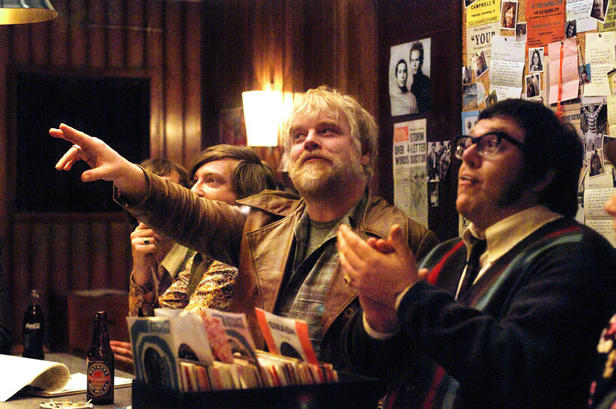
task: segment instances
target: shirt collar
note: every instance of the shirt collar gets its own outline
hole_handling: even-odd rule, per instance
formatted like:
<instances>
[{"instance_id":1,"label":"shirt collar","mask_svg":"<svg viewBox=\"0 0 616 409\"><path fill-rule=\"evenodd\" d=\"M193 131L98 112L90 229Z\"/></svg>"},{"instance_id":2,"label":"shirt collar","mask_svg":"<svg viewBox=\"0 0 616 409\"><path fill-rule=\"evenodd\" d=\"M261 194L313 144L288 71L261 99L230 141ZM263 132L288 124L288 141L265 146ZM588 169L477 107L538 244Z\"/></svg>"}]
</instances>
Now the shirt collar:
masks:
<instances>
[{"instance_id":1,"label":"shirt collar","mask_svg":"<svg viewBox=\"0 0 616 409\"><path fill-rule=\"evenodd\" d=\"M564 216L560 214L553 212L543 205L536 205L503 219L489 227L482 233L471 223L463 233L462 238L468 248L470 248L471 241L471 237L487 239L487 246L486 253L482 256L481 261L482 266L490 264L508 252L517 244L534 232L543 226Z\"/></svg>"}]
</instances>

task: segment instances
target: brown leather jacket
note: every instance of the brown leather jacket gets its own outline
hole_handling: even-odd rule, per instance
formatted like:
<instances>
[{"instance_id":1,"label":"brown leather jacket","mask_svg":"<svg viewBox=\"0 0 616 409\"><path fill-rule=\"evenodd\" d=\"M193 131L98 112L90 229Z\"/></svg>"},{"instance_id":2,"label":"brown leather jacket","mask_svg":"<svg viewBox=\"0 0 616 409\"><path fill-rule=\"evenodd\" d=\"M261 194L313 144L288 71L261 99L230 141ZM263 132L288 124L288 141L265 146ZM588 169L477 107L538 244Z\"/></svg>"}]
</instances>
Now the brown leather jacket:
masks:
<instances>
[{"instance_id":1,"label":"brown leather jacket","mask_svg":"<svg viewBox=\"0 0 616 409\"><path fill-rule=\"evenodd\" d=\"M288 260L292 260L291 252L294 239L293 229L305 210L305 201L292 194L276 191L265 191L237 202L249 207L249 212L220 202L199 198L187 190L147 172L150 182L150 190L141 204L127 208L133 215L155 229L181 243L221 261L239 267L239 275L233 291L231 311L246 312L258 347L263 348L263 341L257 326L254 311L255 306L273 312L279 295ZM401 211L380 198L368 193L364 214L353 229L363 236L387 237L391 225L396 222L401 226L411 248L419 259L426 255L438 242L435 234L424 226L410 219ZM321 359L340 367L341 360L339 335L343 327L358 307L357 294L343 283L343 276L338 270L334 276L326 297L324 314Z\"/></svg>"}]
</instances>

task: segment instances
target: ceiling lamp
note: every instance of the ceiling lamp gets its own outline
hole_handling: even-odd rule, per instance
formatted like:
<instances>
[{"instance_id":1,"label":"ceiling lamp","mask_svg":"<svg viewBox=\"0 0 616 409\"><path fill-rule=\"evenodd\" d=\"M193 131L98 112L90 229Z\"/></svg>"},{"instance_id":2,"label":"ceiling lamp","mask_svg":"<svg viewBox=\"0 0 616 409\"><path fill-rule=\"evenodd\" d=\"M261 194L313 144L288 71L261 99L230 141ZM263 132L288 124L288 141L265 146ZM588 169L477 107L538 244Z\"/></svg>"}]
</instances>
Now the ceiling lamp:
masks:
<instances>
[{"instance_id":1,"label":"ceiling lamp","mask_svg":"<svg viewBox=\"0 0 616 409\"><path fill-rule=\"evenodd\" d=\"M0 0L0 25L21 24L41 22L56 18L58 14L57 12L49 0Z\"/></svg>"}]
</instances>

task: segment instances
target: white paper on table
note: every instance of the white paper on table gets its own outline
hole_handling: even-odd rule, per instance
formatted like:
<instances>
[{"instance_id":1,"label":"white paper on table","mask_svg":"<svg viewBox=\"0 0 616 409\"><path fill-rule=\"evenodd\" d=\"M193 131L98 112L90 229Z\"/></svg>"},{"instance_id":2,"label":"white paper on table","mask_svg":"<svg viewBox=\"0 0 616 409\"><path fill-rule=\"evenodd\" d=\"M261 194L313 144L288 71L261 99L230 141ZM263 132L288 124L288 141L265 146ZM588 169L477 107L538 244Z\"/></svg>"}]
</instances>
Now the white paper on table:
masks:
<instances>
[{"instance_id":1,"label":"white paper on table","mask_svg":"<svg viewBox=\"0 0 616 409\"><path fill-rule=\"evenodd\" d=\"M590 83L584 84L584 96L605 96L610 94L608 79L607 74L616 64L616 59L614 45L616 41L616 32L603 32L599 33L586 33L586 47L585 62L590 65Z\"/></svg>"},{"instance_id":2,"label":"white paper on table","mask_svg":"<svg viewBox=\"0 0 616 409\"><path fill-rule=\"evenodd\" d=\"M562 97L561 102L577 98L579 89L578 57L577 48L577 43L575 38L570 38L562 42L556 42L548 44L549 64L548 63L549 75L549 105L558 102L559 77L560 65L560 51L562 44L563 50L562 77Z\"/></svg>"}]
</instances>

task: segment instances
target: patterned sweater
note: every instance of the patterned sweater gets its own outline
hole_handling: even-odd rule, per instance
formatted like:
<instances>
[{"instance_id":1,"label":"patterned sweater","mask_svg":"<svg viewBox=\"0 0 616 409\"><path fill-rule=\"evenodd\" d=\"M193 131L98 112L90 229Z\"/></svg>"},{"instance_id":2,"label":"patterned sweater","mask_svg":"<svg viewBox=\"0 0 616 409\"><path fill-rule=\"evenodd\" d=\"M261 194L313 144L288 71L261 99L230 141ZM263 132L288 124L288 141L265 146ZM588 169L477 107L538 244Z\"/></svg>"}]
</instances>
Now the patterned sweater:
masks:
<instances>
[{"instance_id":1,"label":"patterned sweater","mask_svg":"<svg viewBox=\"0 0 616 409\"><path fill-rule=\"evenodd\" d=\"M366 335L360 313L345 328L345 352L357 371L381 377L390 384L385 408L559 408L584 408L590 378L593 349L602 327L614 309L616 298L616 281L613 272L616 261L613 247L594 231L571 220L563 218L546 224L516 245L487 269L475 284L454 300L454 294L465 264L466 249L461 239L452 239L435 248L420 265L429 269L428 282L418 282L407 292L397 310L402 330L388 341L377 341Z\"/></svg>"}]
</instances>

